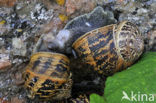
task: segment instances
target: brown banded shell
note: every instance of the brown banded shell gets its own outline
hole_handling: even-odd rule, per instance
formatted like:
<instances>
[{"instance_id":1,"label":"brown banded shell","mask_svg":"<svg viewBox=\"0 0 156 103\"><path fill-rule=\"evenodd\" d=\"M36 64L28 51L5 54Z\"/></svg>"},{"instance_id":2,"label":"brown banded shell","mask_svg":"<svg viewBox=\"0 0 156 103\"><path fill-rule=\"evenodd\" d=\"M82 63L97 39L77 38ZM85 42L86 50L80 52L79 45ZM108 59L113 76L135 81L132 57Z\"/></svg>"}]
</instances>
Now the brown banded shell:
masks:
<instances>
[{"instance_id":1,"label":"brown banded shell","mask_svg":"<svg viewBox=\"0 0 156 103\"><path fill-rule=\"evenodd\" d=\"M72 83L70 70L69 65L69 59L65 55L56 53L44 52L38 52L34 54L31 57L30 63L27 65L25 73L24 72L25 83L24 85L28 92L28 97L34 99L36 98L41 99L50 100L48 99L55 100L65 99L69 97L70 97Z\"/></svg>"},{"instance_id":2,"label":"brown banded shell","mask_svg":"<svg viewBox=\"0 0 156 103\"><path fill-rule=\"evenodd\" d=\"M128 21L124 21L118 24L114 24L102 27L91 31L86 33L75 41L72 46L79 58L81 58L82 62L88 65L90 69L92 69L96 71L101 74L106 75L111 75L116 72L126 68L134 63L139 57L142 54L144 45L142 36L141 35L137 27L132 23Z\"/></svg>"},{"instance_id":3,"label":"brown banded shell","mask_svg":"<svg viewBox=\"0 0 156 103\"><path fill-rule=\"evenodd\" d=\"M75 99L73 98L70 99L70 102L73 103L90 103L89 100L85 94L82 94L80 95L76 98Z\"/></svg>"}]
</instances>

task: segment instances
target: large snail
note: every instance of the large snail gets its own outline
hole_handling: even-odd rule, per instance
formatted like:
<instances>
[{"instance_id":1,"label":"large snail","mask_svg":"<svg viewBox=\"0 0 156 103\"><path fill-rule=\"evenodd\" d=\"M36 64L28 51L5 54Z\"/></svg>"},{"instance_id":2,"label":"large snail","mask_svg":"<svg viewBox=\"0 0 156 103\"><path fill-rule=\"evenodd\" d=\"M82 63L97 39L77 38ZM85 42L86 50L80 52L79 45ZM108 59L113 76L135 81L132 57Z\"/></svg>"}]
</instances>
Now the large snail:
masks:
<instances>
[{"instance_id":1,"label":"large snail","mask_svg":"<svg viewBox=\"0 0 156 103\"><path fill-rule=\"evenodd\" d=\"M132 64L139 58L143 51L144 44L143 39L137 27L132 23L128 21L124 21L117 24L111 19L107 25L107 23L104 25L99 23L104 19L103 10L101 7L97 7L90 15L91 16L86 18L92 18L92 20L95 20L93 15L96 11L103 16L96 17L97 23L94 21L90 23L86 24L85 28L81 27L81 25L71 22L70 23L71 25L65 26L64 30L60 31L56 37L46 44L44 41L44 37L42 36L37 44L36 48L34 49L34 53L31 57L30 63L28 65L24 74L25 82L25 86L28 92L30 98L36 98L50 100L48 99L55 100L60 100L64 99L69 98L71 94L72 82L69 64L69 58L63 54L71 54L73 48L74 53L80 58L82 63L88 65L88 68L100 74L109 76L113 74L118 71L125 69ZM80 27L73 28L72 29L72 25L78 25ZM96 24L95 28L89 24ZM80 18L83 20L85 18ZM100 19L100 21L97 20Z\"/></svg>"},{"instance_id":2,"label":"large snail","mask_svg":"<svg viewBox=\"0 0 156 103\"><path fill-rule=\"evenodd\" d=\"M126 69L127 67L131 65L139 58L143 51L144 46L143 39L138 29L135 25L128 21L124 21L117 24L114 24L95 29L89 32L88 32L79 38L74 42L72 46L79 58L81 58L82 62L88 65L90 69L92 69L96 71L98 71L98 73L105 75L110 75L116 72L117 71L121 71L122 69Z\"/></svg>"}]
</instances>

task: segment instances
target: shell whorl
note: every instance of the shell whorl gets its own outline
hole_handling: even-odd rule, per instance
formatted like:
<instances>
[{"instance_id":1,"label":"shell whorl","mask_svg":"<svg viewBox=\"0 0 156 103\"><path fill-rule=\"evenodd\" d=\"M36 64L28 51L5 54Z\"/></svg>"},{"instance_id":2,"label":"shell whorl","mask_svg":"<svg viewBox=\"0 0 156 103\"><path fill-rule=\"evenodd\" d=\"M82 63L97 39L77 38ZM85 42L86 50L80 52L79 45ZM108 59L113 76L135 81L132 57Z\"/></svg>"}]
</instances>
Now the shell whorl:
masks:
<instances>
[{"instance_id":1,"label":"shell whorl","mask_svg":"<svg viewBox=\"0 0 156 103\"><path fill-rule=\"evenodd\" d=\"M135 25L127 21L124 21L118 24L114 24L98 28L91 31L78 38L73 44L72 46L78 57L82 59L82 62L88 65L90 69L95 69L93 70L98 71L98 73L106 75L111 75L116 72L125 69L129 66L133 64L139 57L142 54L144 45L142 37L139 31Z\"/></svg>"},{"instance_id":2,"label":"shell whorl","mask_svg":"<svg viewBox=\"0 0 156 103\"><path fill-rule=\"evenodd\" d=\"M69 61L68 57L65 56L65 55L57 53L43 52L38 52L34 54L31 57L30 63L27 67L26 69L28 70L30 69L31 71L36 73L39 74L46 76L49 76L55 78L66 79L68 78L68 74L67 74L69 71ZM55 76L54 74L55 71Z\"/></svg>"},{"instance_id":3,"label":"shell whorl","mask_svg":"<svg viewBox=\"0 0 156 103\"><path fill-rule=\"evenodd\" d=\"M27 65L26 70L24 74L25 82L24 86L27 88L27 94L29 98L34 99L36 98L41 99L47 100L52 99L61 99L70 97L71 88L72 84L71 75L69 65L69 59L65 55L57 53L43 52L38 52L34 54L31 57L30 63Z\"/></svg>"},{"instance_id":4,"label":"shell whorl","mask_svg":"<svg viewBox=\"0 0 156 103\"><path fill-rule=\"evenodd\" d=\"M128 21L124 21L122 22L114 25L113 32L114 41L116 46L116 47L118 55L122 58L127 62L133 62L138 59L138 57L142 54L144 47L143 39L141 34L138 29L137 26L132 23Z\"/></svg>"}]
</instances>

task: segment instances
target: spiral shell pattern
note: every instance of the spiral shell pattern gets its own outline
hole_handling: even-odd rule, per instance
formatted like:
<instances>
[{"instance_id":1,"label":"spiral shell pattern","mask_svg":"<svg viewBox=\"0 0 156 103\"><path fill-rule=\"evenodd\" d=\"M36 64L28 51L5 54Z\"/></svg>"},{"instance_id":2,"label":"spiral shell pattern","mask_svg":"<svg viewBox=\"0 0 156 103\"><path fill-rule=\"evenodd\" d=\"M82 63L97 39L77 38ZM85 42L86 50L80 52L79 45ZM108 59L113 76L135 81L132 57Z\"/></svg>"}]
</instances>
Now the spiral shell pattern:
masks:
<instances>
[{"instance_id":1,"label":"spiral shell pattern","mask_svg":"<svg viewBox=\"0 0 156 103\"><path fill-rule=\"evenodd\" d=\"M120 71L127 68L129 66L133 64L139 57L142 54L144 45L142 37L138 29L135 25L128 21L124 21L118 24L114 24L102 27L91 31L86 33L75 41L72 46L79 58L81 58L82 62L86 64L89 68L94 70L101 74L106 75L111 75L118 71Z\"/></svg>"},{"instance_id":2,"label":"spiral shell pattern","mask_svg":"<svg viewBox=\"0 0 156 103\"><path fill-rule=\"evenodd\" d=\"M30 63L27 65L26 70L24 74L25 81L25 85L24 85L28 92L28 96L33 99L37 97L37 98L42 99L53 99L66 98L70 97L70 92L72 84L71 76L69 66L69 60L65 55L56 53L44 52L38 52L34 54L31 57Z\"/></svg>"}]
</instances>

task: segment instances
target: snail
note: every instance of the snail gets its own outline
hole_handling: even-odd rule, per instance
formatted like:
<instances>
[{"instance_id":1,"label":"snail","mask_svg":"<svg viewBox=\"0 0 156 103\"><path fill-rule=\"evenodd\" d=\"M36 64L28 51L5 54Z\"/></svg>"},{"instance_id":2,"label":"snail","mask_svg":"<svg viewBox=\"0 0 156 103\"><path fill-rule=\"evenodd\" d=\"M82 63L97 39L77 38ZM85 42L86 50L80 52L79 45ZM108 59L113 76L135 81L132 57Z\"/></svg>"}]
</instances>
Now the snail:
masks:
<instances>
[{"instance_id":1,"label":"snail","mask_svg":"<svg viewBox=\"0 0 156 103\"><path fill-rule=\"evenodd\" d=\"M71 93L72 82L70 70L69 65L69 58L64 55L59 53L43 52L35 52L31 57L30 63L27 65L26 70L24 73L25 83L24 85L27 90L28 97L32 99L51 100L56 100L69 98Z\"/></svg>"},{"instance_id":2,"label":"snail","mask_svg":"<svg viewBox=\"0 0 156 103\"><path fill-rule=\"evenodd\" d=\"M73 48L80 59L81 57L82 62L89 66L89 68L93 70L99 72L97 73L102 74L108 76L113 74L118 71L120 71L127 68L127 67L131 65L139 58L143 51L144 47L144 43L141 34L136 26L132 23L128 21L123 21L117 24L114 24L98 28L88 32L82 36L77 39L72 45Z\"/></svg>"},{"instance_id":3,"label":"snail","mask_svg":"<svg viewBox=\"0 0 156 103\"><path fill-rule=\"evenodd\" d=\"M84 15L77 18L68 23L62 31L61 29L56 36L52 37L50 33L47 35L42 35L36 45L33 51L33 55L31 57L30 63L28 64L24 73L25 83L24 85L28 92L28 97L33 99L37 98L47 100L61 100L69 98L71 95L71 91L73 82L71 76L72 75L69 64L70 59L66 56L73 54L76 58L80 58L81 62L82 63L88 66L89 69L105 76L111 75L118 71L125 69L132 64L139 58L143 51L144 47L143 39L136 25L128 21L124 21L116 24L116 19L107 19L113 16L108 13L104 12L102 7L97 7L90 13L88 15ZM48 37L52 38L50 40L46 41ZM83 23L79 24L81 20ZM101 24L100 22L104 20ZM95 15L98 14L99 16Z\"/></svg>"}]
</instances>

